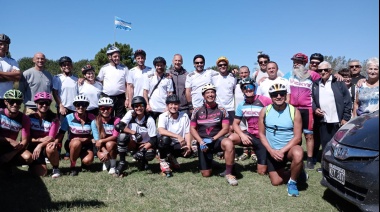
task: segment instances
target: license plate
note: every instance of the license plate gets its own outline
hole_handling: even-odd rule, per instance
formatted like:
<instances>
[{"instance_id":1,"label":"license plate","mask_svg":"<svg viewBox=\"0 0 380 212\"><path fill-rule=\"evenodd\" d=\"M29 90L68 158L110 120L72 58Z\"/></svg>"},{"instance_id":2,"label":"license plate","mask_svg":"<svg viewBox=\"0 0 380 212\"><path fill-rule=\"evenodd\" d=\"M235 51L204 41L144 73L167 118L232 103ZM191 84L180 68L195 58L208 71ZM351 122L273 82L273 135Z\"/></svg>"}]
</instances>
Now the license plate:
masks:
<instances>
[{"instance_id":1,"label":"license plate","mask_svg":"<svg viewBox=\"0 0 380 212\"><path fill-rule=\"evenodd\" d=\"M333 179L337 181L343 185L345 184L345 170L332 164L329 164L329 176Z\"/></svg>"}]
</instances>

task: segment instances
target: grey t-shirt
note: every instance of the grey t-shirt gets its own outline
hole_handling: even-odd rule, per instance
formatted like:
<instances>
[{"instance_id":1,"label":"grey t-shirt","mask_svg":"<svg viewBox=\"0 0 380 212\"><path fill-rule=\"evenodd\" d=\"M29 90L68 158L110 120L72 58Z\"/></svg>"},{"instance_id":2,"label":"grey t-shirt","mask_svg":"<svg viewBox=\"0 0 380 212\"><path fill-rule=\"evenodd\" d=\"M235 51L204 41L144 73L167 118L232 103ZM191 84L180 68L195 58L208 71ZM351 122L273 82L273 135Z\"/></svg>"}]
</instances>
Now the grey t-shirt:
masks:
<instances>
[{"instance_id":1,"label":"grey t-shirt","mask_svg":"<svg viewBox=\"0 0 380 212\"><path fill-rule=\"evenodd\" d=\"M37 70L33 67L23 72L20 82L19 88L20 90L24 95L24 102L25 106L27 106L31 108L35 108L36 106L34 102L34 95L39 92L44 92L51 93L52 89L52 81L53 77L50 72L49 72L45 70L41 71Z\"/></svg>"}]
</instances>

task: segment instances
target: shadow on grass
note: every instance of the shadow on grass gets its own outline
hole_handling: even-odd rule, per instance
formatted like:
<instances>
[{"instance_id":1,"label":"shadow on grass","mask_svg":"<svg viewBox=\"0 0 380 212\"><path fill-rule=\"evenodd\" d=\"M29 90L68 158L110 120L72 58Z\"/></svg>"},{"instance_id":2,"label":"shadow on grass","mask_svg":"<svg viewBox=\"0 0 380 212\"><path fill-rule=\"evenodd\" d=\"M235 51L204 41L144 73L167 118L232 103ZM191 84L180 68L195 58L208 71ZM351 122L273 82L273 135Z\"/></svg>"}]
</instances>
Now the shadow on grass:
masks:
<instances>
[{"instance_id":1,"label":"shadow on grass","mask_svg":"<svg viewBox=\"0 0 380 212\"><path fill-rule=\"evenodd\" d=\"M360 209L355 205L349 202L328 189L326 189L323 194L322 198L339 211L344 212L356 211L360 211Z\"/></svg>"},{"instance_id":2,"label":"shadow on grass","mask_svg":"<svg viewBox=\"0 0 380 212\"><path fill-rule=\"evenodd\" d=\"M26 171L14 169L14 175L10 177L5 178L2 176L0 176L0 205L1 211L30 211L59 210L65 208L88 208L86 207L97 208L103 207L107 206L102 202L97 200L85 200L77 199L79 200L56 202L52 202L50 195L44 183L40 177L36 177L31 175Z\"/></svg>"}]
</instances>

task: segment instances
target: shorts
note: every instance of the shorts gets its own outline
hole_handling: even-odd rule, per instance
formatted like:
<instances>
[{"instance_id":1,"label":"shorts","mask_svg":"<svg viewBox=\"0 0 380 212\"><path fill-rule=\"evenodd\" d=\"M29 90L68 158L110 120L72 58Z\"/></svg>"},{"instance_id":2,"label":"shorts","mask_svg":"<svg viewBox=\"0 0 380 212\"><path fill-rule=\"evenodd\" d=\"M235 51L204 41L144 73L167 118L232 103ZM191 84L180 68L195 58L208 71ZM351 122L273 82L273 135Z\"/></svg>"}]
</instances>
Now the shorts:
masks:
<instances>
[{"instance_id":1,"label":"shorts","mask_svg":"<svg viewBox=\"0 0 380 212\"><path fill-rule=\"evenodd\" d=\"M252 145L256 155L258 159L257 163L261 165L266 165L267 163L267 151L266 149L261 142L260 139L250 133L246 131L243 131L243 133L247 135L252 139L251 142ZM242 144L241 146L247 146Z\"/></svg>"},{"instance_id":2,"label":"shorts","mask_svg":"<svg viewBox=\"0 0 380 212\"><path fill-rule=\"evenodd\" d=\"M314 120L313 116L313 112L312 108L306 108L304 109L298 109L300 112L302 121L302 125L303 133L308 134L313 134L313 124Z\"/></svg>"},{"instance_id":3,"label":"shorts","mask_svg":"<svg viewBox=\"0 0 380 212\"><path fill-rule=\"evenodd\" d=\"M35 160L33 160L32 165L46 165L46 163L45 159L47 156L45 147L44 146L41 150L39 157ZM27 150L29 150L33 155L33 152L35 148L38 144L36 143L30 143L28 146Z\"/></svg>"},{"instance_id":4,"label":"shorts","mask_svg":"<svg viewBox=\"0 0 380 212\"><path fill-rule=\"evenodd\" d=\"M223 151L221 147L221 143L224 138L225 137L221 137L209 144L207 144L208 150L207 152L204 152L200 150L199 142L198 144L197 142L198 150L199 150L198 153L199 169L202 170L208 170L212 169L213 154L219 152Z\"/></svg>"},{"instance_id":5,"label":"shorts","mask_svg":"<svg viewBox=\"0 0 380 212\"><path fill-rule=\"evenodd\" d=\"M14 147L8 143L5 143L1 142L0 145L0 156L1 156L8 153L12 152L14 149ZM19 160L19 159L24 151L21 151L15 155L8 163L8 164L17 165L15 166L24 165L22 161Z\"/></svg>"},{"instance_id":6,"label":"shorts","mask_svg":"<svg viewBox=\"0 0 380 212\"><path fill-rule=\"evenodd\" d=\"M235 115L235 111L227 111L228 113L229 121L230 125L232 125L234 120Z\"/></svg>"},{"instance_id":7,"label":"shorts","mask_svg":"<svg viewBox=\"0 0 380 212\"><path fill-rule=\"evenodd\" d=\"M270 172L280 170L285 168L288 161L289 161L287 155L289 153L286 153L285 152L283 161L277 161L273 158L272 157L269 153L268 151L267 154L267 171Z\"/></svg>"}]
</instances>

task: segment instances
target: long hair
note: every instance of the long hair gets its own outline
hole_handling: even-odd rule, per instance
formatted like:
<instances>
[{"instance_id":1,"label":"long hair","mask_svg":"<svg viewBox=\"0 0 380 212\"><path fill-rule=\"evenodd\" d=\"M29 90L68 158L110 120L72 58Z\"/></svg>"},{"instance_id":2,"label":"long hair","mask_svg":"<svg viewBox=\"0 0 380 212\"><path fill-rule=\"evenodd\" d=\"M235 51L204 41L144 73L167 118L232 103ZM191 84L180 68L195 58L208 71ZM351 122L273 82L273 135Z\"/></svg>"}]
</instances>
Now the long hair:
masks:
<instances>
[{"instance_id":1,"label":"long hair","mask_svg":"<svg viewBox=\"0 0 380 212\"><path fill-rule=\"evenodd\" d=\"M104 128L101 114L99 112L99 114L96 118L96 123L97 129L99 133L99 137L100 139L104 139L106 137L106 133Z\"/></svg>"}]
</instances>

